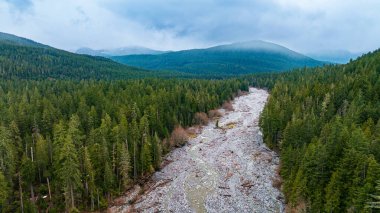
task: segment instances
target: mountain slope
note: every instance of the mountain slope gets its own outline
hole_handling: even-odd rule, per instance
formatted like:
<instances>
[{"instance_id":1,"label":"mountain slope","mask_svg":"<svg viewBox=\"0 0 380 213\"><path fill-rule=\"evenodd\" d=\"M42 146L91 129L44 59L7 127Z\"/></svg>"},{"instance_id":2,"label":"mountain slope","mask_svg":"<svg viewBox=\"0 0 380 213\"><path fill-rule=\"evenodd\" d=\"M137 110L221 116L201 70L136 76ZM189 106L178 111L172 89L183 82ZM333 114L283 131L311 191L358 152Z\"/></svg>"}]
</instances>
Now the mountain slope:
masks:
<instances>
[{"instance_id":1,"label":"mountain slope","mask_svg":"<svg viewBox=\"0 0 380 213\"><path fill-rule=\"evenodd\" d=\"M111 49L105 49L95 50L90 48L86 48L86 47L78 49L76 52L78 54L85 54L95 56L110 57L114 56L133 55L137 55L148 54L155 55L160 54L167 53L167 51L160 51L138 46L130 46L126 47Z\"/></svg>"},{"instance_id":2,"label":"mountain slope","mask_svg":"<svg viewBox=\"0 0 380 213\"><path fill-rule=\"evenodd\" d=\"M22 38L8 34L0 33L0 77L5 78L11 78L15 77L19 78L32 79L53 78L60 79L118 79L137 78L149 76L169 76L178 74L166 72L162 73L144 70L120 64L108 59L100 57L96 57L85 55L80 55L57 49L38 43L28 39Z\"/></svg>"},{"instance_id":3,"label":"mountain slope","mask_svg":"<svg viewBox=\"0 0 380 213\"><path fill-rule=\"evenodd\" d=\"M271 90L271 95L261 117L260 121L266 144L281 152L281 175L284 181L283 188L290 212L372 212L368 207L370 202L375 200L370 195L379 194L375 186L379 186L380 172L380 50L376 50L344 65L331 65L316 69L312 68L304 69L292 72L282 73L276 77L268 76L267 80L263 74L260 81L255 75L251 78L259 84L265 83L269 88L273 84L269 81L274 81L275 85Z\"/></svg>"},{"instance_id":4,"label":"mountain slope","mask_svg":"<svg viewBox=\"0 0 380 213\"><path fill-rule=\"evenodd\" d=\"M252 73L256 72L279 71L289 70L294 68L308 66L312 67L322 65L323 63L275 44L261 41L250 41L252 42L237 43L229 45L224 45L203 49L196 49L173 52L157 55L134 55L110 57L115 61L133 66L155 70L175 70L190 73L201 74L210 73L215 74L232 75Z\"/></svg>"},{"instance_id":5,"label":"mountain slope","mask_svg":"<svg viewBox=\"0 0 380 213\"><path fill-rule=\"evenodd\" d=\"M39 43L32 40L16 36L11 34L0 32L0 44L18 45L21 46L35 47L46 48L50 48L49 46L42 44Z\"/></svg>"}]
</instances>

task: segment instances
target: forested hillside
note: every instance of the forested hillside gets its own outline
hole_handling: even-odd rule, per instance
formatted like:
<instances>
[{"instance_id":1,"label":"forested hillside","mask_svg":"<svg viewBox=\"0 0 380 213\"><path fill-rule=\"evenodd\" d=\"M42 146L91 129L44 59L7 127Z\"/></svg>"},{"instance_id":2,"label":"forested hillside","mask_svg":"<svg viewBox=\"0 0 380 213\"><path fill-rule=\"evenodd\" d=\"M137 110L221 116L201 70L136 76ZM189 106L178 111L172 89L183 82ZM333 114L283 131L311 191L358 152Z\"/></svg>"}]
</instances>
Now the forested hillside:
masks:
<instances>
[{"instance_id":1,"label":"forested hillside","mask_svg":"<svg viewBox=\"0 0 380 213\"><path fill-rule=\"evenodd\" d=\"M297 212L304 210L308 212L365 212L371 210L367 207L373 198L369 195L378 193L375 188L380 176L380 50L361 56L358 60L345 65L327 66L321 68L305 69L279 75L272 80L262 76L255 80L255 84L271 87L271 95L261 117L260 123L263 130L265 142L272 148L279 150L281 158L281 174L284 180L283 189L290 207Z\"/></svg>"},{"instance_id":2,"label":"forested hillside","mask_svg":"<svg viewBox=\"0 0 380 213\"><path fill-rule=\"evenodd\" d=\"M206 112L219 106L226 100L231 99L237 90L248 90L248 85L237 80L212 81L202 80L139 80L108 82L104 81L81 81L78 85L75 81L49 80L34 81L30 80L7 80L1 79L0 85L0 206L3 211L11 212L20 211L23 207L25 212L43 211L47 209L51 212L77 208L83 210L92 210L106 207L113 196L122 193L130 184L159 168L161 155L184 141L178 141L170 135L176 127L193 125L195 112Z\"/></svg>"},{"instance_id":3,"label":"forested hillside","mask_svg":"<svg viewBox=\"0 0 380 213\"><path fill-rule=\"evenodd\" d=\"M148 71L122 65L105 58L79 55L56 49L22 38L7 34L0 34L0 212L40 212L44 211L57 212L80 210L97 210L105 208L114 197L133 184L140 181L160 167L161 157L174 147L184 145L183 127L191 126L195 121L194 116L196 112L206 112L217 107L234 96L240 90L247 90L249 85L246 81L234 79L224 80L195 80L167 79L167 77L190 77L181 73Z\"/></svg>"},{"instance_id":4,"label":"forested hillside","mask_svg":"<svg viewBox=\"0 0 380 213\"><path fill-rule=\"evenodd\" d=\"M205 49L197 49L178 51L155 55L133 55L110 57L114 60L128 65L154 70L171 70L200 75L217 75L234 76L244 74L263 72L273 72L290 70L296 68L322 66L325 62L318 61L278 45L272 43L260 41L250 41L252 42L233 43L235 44L217 46Z\"/></svg>"},{"instance_id":5,"label":"forested hillside","mask_svg":"<svg viewBox=\"0 0 380 213\"><path fill-rule=\"evenodd\" d=\"M56 49L24 39L30 43L23 42L19 42L22 38L17 39L16 41L1 37L0 33L0 77L3 79L20 78L25 79L74 79L78 80L83 79L125 79L161 76L162 77L184 76L184 74L172 72L163 72L149 71L120 64L106 58L89 56L70 53L65 51Z\"/></svg>"},{"instance_id":6,"label":"forested hillside","mask_svg":"<svg viewBox=\"0 0 380 213\"><path fill-rule=\"evenodd\" d=\"M24 46L31 47L48 48L52 48L48 46L34 41L26 38L15 36L16 35L0 32L0 43L4 44L13 45Z\"/></svg>"}]
</instances>

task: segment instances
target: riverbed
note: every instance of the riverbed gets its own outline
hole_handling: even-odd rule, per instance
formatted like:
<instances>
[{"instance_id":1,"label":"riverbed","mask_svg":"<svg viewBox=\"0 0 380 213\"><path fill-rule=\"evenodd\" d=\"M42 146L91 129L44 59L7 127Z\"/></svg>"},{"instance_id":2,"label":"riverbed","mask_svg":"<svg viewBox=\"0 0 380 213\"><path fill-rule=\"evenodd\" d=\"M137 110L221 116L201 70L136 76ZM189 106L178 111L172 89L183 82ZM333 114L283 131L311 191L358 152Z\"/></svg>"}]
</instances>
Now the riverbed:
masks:
<instances>
[{"instance_id":1,"label":"riverbed","mask_svg":"<svg viewBox=\"0 0 380 213\"><path fill-rule=\"evenodd\" d=\"M172 162L153 175L150 188L136 200L136 195L141 188L137 187L121 199L123 203L110 208L109 212L213 212L217 213L224 212L284 212L284 203L282 194L275 182L281 181L277 171L279 164L279 159L276 153L267 148L263 141L259 125L259 117L264 107L268 97L268 92L260 89L250 88L249 93L236 98L233 102L234 111L227 111L220 109L222 116L219 120L219 127L216 127L216 120L212 121L201 129L198 135L190 140L185 146L174 150L166 158L166 162Z\"/></svg>"}]
</instances>

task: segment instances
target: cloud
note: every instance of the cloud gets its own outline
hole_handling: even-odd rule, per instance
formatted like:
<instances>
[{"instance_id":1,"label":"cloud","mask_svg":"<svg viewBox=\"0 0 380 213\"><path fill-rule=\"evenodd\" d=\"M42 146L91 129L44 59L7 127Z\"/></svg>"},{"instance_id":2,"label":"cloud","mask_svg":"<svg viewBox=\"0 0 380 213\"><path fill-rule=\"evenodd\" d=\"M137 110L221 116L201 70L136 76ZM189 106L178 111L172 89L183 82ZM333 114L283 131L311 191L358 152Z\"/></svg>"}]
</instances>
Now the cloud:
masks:
<instances>
[{"instance_id":1,"label":"cloud","mask_svg":"<svg viewBox=\"0 0 380 213\"><path fill-rule=\"evenodd\" d=\"M343 2L338 0L186 0L167 0L163 1L149 0L69 0L62 1L43 0L8 0L0 3L0 30L31 38L43 43L65 49L74 49L84 46L95 48L119 47L130 45L139 45L159 49L178 49L204 47L217 44L256 39L266 40L278 43L303 52L311 52L315 50L338 49L345 49L353 51L367 51L380 47L380 41L377 37L380 33L380 14L378 10L380 6L380 1L376 0L357 1L353 0L347 0Z\"/></svg>"},{"instance_id":2,"label":"cloud","mask_svg":"<svg viewBox=\"0 0 380 213\"><path fill-rule=\"evenodd\" d=\"M32 6L32 1L30 0L4 0L12 6L12 8L20 11L24 11L26 10Z\"/></svg>"}]
</instances>

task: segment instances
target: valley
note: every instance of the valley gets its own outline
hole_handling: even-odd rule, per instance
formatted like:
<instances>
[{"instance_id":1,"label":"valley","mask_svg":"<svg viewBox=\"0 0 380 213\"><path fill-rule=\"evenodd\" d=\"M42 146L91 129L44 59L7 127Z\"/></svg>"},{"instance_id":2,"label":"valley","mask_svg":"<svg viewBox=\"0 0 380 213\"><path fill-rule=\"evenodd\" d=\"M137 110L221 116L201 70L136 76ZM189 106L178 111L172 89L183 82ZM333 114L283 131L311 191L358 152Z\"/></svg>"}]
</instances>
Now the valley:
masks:
<instances>
[{"instance_id":1,"label":"valley","mask_svg":"<svg viewBox=\"0 0 380 213\"><path fill-rule=\"evenodd\" d=\"M278 173L279 158L273 151L269 150L263 142L261 133L258 125L259 117L268 97L268 93L264 90L251 88L249 94L236 98L233 103L234 111L226 111L221 108L222 116L219 120L219 128L216 128L215 120L197 130L198 134L191 138L185 146L174 150L167 156L165 162L171 162L161 170L154 173L145 193L141 195L142 187L136 186L123 197L117 199L118 205L109 208L111 212L235 212L284 212L284 203L283 196L279 189L274 187L279 180Z\"/></svg>"},{"instance_id":2,"label":"valley","mask_svg":"<svg viewBox=\"0 0 380 213\"><path fill-rule=\"evenodd\" d=\"M188 50L152 55L133 55L117 57L146 61L146 57L158 60L148 60L150 68L97 56L75 54L7 33L0 33L0 212L144 212L373 212L380 207L380 49L369 52L346 64L323 63L273 43L257 42L239 43L200 50ZM125 53L129 48L121 48L115 50Z\"/></svg>"}]
</instances>

